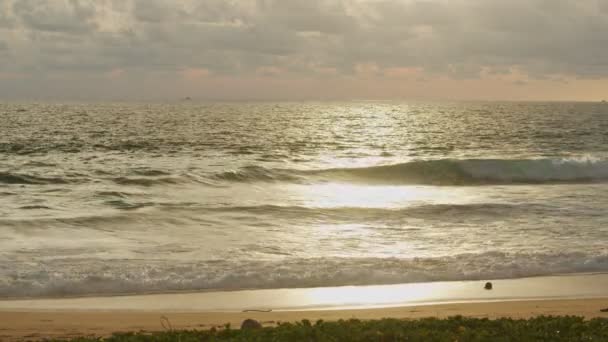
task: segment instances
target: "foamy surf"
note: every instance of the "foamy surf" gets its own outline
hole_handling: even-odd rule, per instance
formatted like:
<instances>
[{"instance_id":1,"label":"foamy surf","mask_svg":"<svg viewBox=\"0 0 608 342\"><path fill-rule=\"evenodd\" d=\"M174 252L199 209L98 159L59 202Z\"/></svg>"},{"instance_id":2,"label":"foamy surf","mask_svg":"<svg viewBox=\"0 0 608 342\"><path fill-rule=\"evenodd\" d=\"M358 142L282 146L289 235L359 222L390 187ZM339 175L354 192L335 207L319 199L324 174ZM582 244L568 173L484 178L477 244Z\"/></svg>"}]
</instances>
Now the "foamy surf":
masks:
<instances>
[{"instance_id":1,"label":"foamy surf","mask_svg":"<svg viewBox=\"0 0 608 342\"><path fill-rule=\"evenodd\" d=\"M109 259L101 263L92 262L86 271L81 269L79 264L88 260L50 260L23 268L18 273L11 273L6 265L0 268L0 298L76 296L89 295L113 295L144 292L156 292L288 288L409 283L464 280L502 279L568 273L608 272L608 254L566 253L545 254L541 253L517 253L485 252L487 253L425 258L322 258L274 260L208 260L196 262L176 262L170 263L152 259L146 260L131 260Z\"/></svg>"}]
</instances>

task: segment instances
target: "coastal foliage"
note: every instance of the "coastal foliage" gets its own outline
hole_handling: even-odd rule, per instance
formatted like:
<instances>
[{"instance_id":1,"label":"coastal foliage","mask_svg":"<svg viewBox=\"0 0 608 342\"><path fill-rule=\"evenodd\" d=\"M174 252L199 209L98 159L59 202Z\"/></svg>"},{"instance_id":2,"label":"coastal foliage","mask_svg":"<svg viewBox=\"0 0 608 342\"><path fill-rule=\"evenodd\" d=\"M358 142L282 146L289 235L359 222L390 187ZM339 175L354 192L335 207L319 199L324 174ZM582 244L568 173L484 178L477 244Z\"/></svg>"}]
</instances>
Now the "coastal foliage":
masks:
<instances>
[{"instance_id":1,"label":"coastal foliage","mask_svg":"<svg viewBox=\"0 0 608 342\"><path fill-rule=\"evenodd\" d=\"M520 320L504 318L496 320L469 318L457 316L446 319L431 318L418 320L409 320L387 319L366 321L356 320L342 320L334 322L319 321L312 323L306 320L295 323L282 323L275 327L266 327L259 329L243 330L233 329L229 326L219 329L195 331L169 331L154 333L129 333L117 334L107 338L81 338L70 340L74 342L143 342L156 341L160 342L171 341L187 342L224 341L384 341L554 341L608 341L608 319L599 318L588 320L578 317L539 317L526 320Z\"/></svg>"}]
</instances>

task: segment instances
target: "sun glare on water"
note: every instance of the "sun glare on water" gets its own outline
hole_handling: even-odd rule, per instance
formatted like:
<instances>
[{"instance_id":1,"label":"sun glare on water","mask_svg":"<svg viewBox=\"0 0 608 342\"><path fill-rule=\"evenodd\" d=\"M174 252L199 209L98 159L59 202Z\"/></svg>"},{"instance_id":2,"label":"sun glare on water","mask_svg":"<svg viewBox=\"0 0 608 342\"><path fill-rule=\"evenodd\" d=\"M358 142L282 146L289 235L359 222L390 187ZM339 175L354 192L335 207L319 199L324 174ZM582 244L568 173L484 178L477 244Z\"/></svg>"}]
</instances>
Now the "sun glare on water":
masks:
<instances>
[{"instance_id":1,"label":"sun glare on water","mask_svg":"<svg viewBox=\"0 0 608 342\"><path fill-rule=\"evenodd\" d=\"M388 305L392 305L398 303L412 303L423 302L443 297L450 298L450 292L455 290L450 288L444 283L420 283L420 284L356 287L313 288L308 290L302 294L304 302L309 302L318 303L319 306L339 306L349 304L351 307L355 302L357 306L366 307Z\"/></svg>"},{"instance_id":2,"label":"sun glare on water","mask_svg":"<svg viewBox=\"0 0 608 342\"><path fill-rule=\"evenodd\" d=\"M325 183L305 186L294 186L293 191L297 197L303 197L307 206L323 208L337 208L341 207L362 208L401 208L430 201L438 202L436 201L452 202L456 200L453 192L442 191L436 187L416 186L375 186L340 183Z\"/></svg>"}]
</instances>

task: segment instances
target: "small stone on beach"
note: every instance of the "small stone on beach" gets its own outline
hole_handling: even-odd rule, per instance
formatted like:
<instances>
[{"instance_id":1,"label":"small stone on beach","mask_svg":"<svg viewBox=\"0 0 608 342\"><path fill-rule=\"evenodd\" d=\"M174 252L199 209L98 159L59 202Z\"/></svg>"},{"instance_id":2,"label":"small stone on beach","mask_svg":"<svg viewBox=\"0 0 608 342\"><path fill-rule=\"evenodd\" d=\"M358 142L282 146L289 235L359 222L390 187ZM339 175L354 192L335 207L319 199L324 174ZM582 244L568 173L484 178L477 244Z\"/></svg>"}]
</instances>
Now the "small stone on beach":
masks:
<instances>
[{"instance_id":1,"label":"small stone on beach","mask_svg":"<svg viewBox=\"0 0 608 342\"><path fill-rule=\"evenodd\" d=\"M484 289L489 290L490 290L494 287L493 286L491 282L487 282L484 287Z\"/></svg>"},{"instance_id":2,"label":"small stone on beach","mask_svg":"<svg viewBox=\"0 0 608 342\"><path fill-rule=\"evenodd\" d=\"M242 330L249 330L258 329L262 328L262 324L257 321L252 319L247 319L242 322L241 327Z\"/></svg>"}]
</instances>

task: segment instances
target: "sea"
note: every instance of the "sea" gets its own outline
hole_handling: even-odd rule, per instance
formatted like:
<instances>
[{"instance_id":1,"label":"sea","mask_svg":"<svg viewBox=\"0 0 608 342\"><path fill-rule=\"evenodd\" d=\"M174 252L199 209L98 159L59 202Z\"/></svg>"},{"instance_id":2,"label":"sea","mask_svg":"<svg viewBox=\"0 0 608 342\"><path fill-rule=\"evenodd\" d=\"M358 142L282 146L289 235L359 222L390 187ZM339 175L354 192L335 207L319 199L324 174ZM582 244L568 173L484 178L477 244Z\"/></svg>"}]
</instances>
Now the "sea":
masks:
<instances>
[{"instance_id":1,"label":"sea","mask_svg":"<svg viewBox=\"0 0 608 342\"><path fill-rule=\"evenodd\" d=\"M161 103L0 103L0 298L52 297L247 289L292 288L514 278L558 274L608 272L608 105L599 103L359 101L335 102L254 102L212 103L177 101Z\"/></svg>"}]
</instances>

